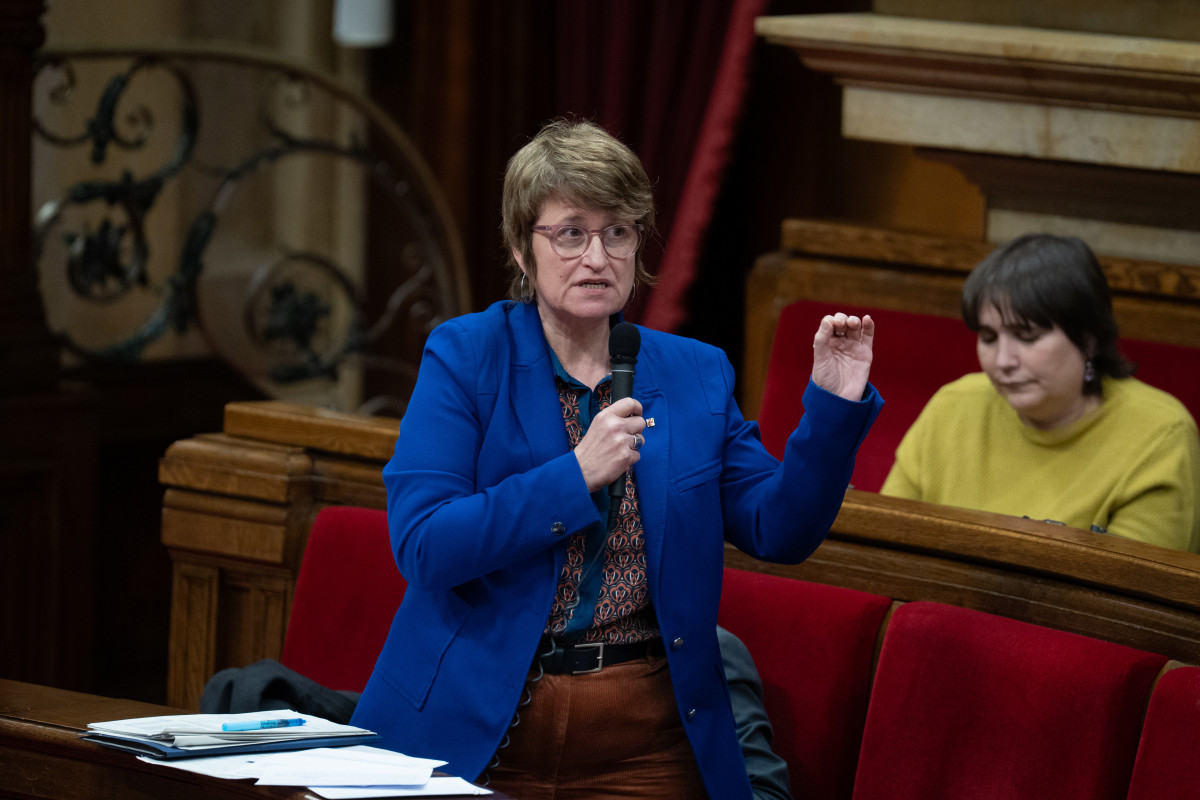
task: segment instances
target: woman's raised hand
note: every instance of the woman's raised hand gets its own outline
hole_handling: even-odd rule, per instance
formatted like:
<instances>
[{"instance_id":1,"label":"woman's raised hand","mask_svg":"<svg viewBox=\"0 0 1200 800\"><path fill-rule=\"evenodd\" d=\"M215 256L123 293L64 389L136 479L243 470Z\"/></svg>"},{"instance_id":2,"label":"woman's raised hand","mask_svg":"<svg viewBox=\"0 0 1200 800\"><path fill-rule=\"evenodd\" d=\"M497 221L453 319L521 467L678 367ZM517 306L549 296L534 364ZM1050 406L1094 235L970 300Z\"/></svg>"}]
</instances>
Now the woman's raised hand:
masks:
<instances>
[{"instance_id":1,"label":"woman's raised hand","mask_svg":"<svg viewBox=\"0 0 1200 800\"><path fill-rule=\"evenodd\" d=\"M843 398L854 401L861 400L866 387L873 355L874 322L868 314L861 318L840 313L824 316L814 338L812 379L820 387Z\"/></svg>"}]
</instances>

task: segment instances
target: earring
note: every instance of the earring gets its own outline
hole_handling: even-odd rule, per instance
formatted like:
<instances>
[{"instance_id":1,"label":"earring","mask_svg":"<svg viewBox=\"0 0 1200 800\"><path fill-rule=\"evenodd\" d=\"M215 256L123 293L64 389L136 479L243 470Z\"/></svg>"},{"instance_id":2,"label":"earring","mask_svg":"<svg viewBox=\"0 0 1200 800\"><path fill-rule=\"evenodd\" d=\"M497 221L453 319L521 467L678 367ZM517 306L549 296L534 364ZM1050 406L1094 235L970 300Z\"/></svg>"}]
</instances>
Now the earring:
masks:
<instances>
[{"instance_id":1,"label":"earring","mask_svg":"<svg viewBox=\"0 0 1200 800\"><path fill-rule=\"evenodd\" d=\"M1084 380L1085 384L1093 382L1096 378L1096 372L1092 362L1090 359L1085 362Z\"/></svg>"},{"instance_id":2,"label":"earring","mask_svg":"<svg viewBox=\"0 0 1200 800\"><path fill-rule=\"evenodd\" d=\"M526 290L526 274L522 272L520 281L519 292L520 297L524 299L528 297Z\"/></svg>"}]
</instances>

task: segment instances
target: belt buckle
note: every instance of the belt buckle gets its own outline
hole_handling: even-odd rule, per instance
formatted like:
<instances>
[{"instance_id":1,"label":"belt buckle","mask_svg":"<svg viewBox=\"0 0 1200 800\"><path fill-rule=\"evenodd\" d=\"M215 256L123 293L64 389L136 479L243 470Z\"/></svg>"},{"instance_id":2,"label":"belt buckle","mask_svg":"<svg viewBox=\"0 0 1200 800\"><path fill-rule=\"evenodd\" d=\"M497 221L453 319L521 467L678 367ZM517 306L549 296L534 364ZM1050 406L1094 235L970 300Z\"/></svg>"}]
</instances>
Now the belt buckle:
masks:
<instances>
[{"instance_id":1,"label":"belt buckle","mask_svg":"<svg viewBox=\"0 0 1200 800\"><path fill-rule=\"evenodd\" d=\"M578 670L573 670L571 674L576 675L593 673L598 672L603 668L604 652L605 642L588 642L574 645L574 649L592 649L597 650L597 664L594 668Z\"/></svg>"}]
</instances>

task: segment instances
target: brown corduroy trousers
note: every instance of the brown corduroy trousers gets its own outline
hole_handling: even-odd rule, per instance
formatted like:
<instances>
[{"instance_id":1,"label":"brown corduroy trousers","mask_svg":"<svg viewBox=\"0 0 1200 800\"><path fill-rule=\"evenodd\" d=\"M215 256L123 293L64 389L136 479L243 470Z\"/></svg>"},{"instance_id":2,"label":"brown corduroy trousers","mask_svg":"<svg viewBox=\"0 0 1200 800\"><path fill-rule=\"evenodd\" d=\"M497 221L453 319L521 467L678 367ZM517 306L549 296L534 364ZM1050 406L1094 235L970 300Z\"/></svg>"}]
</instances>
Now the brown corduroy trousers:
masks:
<instances>
[{"instance_id":1,"label":"brown corduroy trousers","mask_svg":"<svg viewBox=\"0 0 1200 800\"><path fill-rule=\"evenodd\" d=\"M530 703L518 709L519 722L509 730L510 742L498 752L499 765L488 769L489 787L521 800L598 800L605 797L644 800L704 800L707 796L677 709L665 657L639 659L605 668L596 673L577 675L547 674L529 685Z\"/></svg>"}]
</instances>

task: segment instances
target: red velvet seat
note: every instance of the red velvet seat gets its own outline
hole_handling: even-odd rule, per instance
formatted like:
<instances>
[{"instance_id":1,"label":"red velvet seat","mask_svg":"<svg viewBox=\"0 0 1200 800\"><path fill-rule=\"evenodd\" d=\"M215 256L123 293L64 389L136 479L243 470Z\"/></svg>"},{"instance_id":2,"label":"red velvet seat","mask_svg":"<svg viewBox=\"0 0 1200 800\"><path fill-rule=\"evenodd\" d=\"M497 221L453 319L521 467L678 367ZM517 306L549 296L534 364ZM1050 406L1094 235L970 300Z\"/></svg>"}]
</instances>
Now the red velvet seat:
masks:
<instances>
[{"instance_id":1,"label":"red velvet seat","mask_svg":"<svg viewBox=\"0 0 1200 800\"><path fill-rule=\"evenodd\" d=\"M1008 800L1048 797L1057 800L1122 800L1132 772L1142 717L1154 680L1167 660L1163 656L955 606L914 601L898 608L891 618L881 648L865 727L854 792L854 800L927 800L931 798L980 798Z\"/></svg>"},{"instance_id":2,"label":"red velvet seat","mask_svg":"<svg viewBox=\"0 0 1200 800\"><path fill-rule=\"evenodd\" d=\"M726 568L718 622L747 644L763 682L764 700L774 732L773 749L787 761L794 797L850 798L870 687L871 669L878 632L891 602L889 598L843 588Z\"/></svg>"},{"instance_id":3,"label":"red velvet seat","mask_svg":"<svg viewBox=\"0 0 1200 800\"><path fill-rule=\"evenodd\" d=\"M878 326L870 379L887 402L859 451L851 482L855 489L879 491L894 460L894 451L933 393L943 385L967 373L979 371L974 335L960 319L815 301L797 301L782 309L770 357L758 420L764 445L777 457L782 457L786 440L803 413L801 398L811 372L811 340L823 315L837 311L871 315ZM1137 378L1170 393L1183 402L1194 418L1200 418L1200 347L1189 347L1123 338L1120 350L1137 365Z\"/></svg>"},{"instance_id":4,"label":"red velvet seat","mask_svg":"<svg viewBox=\"0 0 1200 800\"><path fill-rule=\"evenodd\" d=\"M361 691L370 676L406 586L391 554L386 514L380 510L335 505L321 510L313 523L299 572L280 663L327 687L338 690Z\"/></svg>"},{"instance_id":5,"label":"red velvet seat","mask_svg":"<svg viewBox=\"0 0 1200 800\"><path fill-rule=\"evenodd\" d=\"M1200 738L1200 667L1180 667L1167 672L1156 687L1150 701L1140 741L1127 800L1162 800L1166 798L1200 798L1200 759L1194 754L1194 745Z\"/></svg>"},{"instance_id":6,"label":"red velvet seat","mask_svg":"<svg viewBox=\"0 0 1200 800\"><path fill-rule=\"evenodd\" d=\"M1131 339L1121 339L1120 346L1122 353L1136 365L1136 377L1148 384L1168 392L1184 404L1194 419L1200 420L1200 348Z\"/></svg>"}]
</instances>

